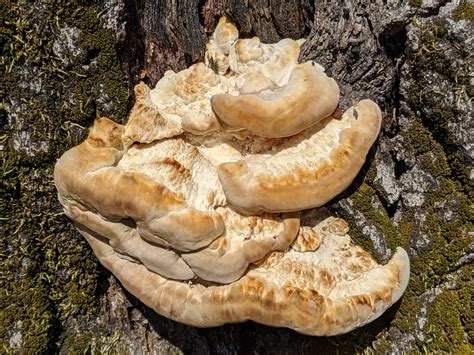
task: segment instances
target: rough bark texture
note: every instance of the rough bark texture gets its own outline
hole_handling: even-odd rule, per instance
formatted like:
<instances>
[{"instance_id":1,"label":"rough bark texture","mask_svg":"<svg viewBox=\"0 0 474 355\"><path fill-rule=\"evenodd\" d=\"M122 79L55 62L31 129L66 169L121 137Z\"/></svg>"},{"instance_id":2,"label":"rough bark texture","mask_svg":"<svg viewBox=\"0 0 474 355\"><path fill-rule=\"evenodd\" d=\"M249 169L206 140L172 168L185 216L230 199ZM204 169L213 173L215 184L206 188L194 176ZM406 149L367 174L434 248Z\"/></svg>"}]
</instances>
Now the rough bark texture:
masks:
<instances>
[{"instance_id":1,"label":"rough bark texture","mask_svg":"<svg viewBox=\"0 0 474 355\"><path fill-rule=\"evenodd\" d=\"M471 302L473 291L472 161L473 157L472 72L473 6L469 1L447 0L372 1L328 0L315 1L239 0L178 1L164 0L106 0L98 1L64 0L31 2L0 0L2 11L0 15L1 68L0 151L2 163L1 200L2 274L0 332L4 351L31 353L45 352L192 353L331 353L335 352L406 353L413 351L468 353L472 351L473 321ZM101 268L87 246L61 212L52 180L52 167L60 154L83 139L87 128L98 115L125 122L130 104L129 90L141 77L152 86L167 69L180 70L203 58L206 34L211 32L222 14L235 21L243 35L273 42L285 37L308 37L300 58L317 60L341 84L343 109L352 101L368 97L380 103L384 113L384 129L364 169L349 190L329 204L332 211L350 221L353 239L380 260L386 260L398 244L409 250L413 266L410 285L403 299L376 322L347 335L330 338L305 337L288 330L271 328L249 322L210 329L196 329L159 317L122 289L113 276Z\"/></svg>"}]
</instances>

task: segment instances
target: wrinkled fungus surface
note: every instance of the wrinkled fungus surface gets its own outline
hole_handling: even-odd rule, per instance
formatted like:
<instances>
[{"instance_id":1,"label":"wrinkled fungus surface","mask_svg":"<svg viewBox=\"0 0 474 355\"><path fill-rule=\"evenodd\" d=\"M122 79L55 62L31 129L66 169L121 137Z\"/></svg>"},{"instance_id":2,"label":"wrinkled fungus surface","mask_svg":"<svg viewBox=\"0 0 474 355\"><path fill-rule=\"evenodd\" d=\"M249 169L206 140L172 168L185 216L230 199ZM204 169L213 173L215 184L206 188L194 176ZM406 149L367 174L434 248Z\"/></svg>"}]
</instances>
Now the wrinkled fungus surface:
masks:
<instances>
[{"instance_id":1,"label":"wrinkled fungus surface","mask_svg":"<svg viewBox=\"0 0 474 355\"><path fill-rule=\"evenodd\" d=\"M152 90L144 84L137 84L135 104L125 127L105 118L96 121L86 141L65 153L55 166L55 181L64 210L87 240L103 265L112 271L129 291L161 315L193 326L206 327L249 320L275 326L288 327L309 335L339 335L374 320L400 298L408 283L409 261L405 251L399 247L388 265L379 265L363 250L351 242L345 221L331 216L321 206L345 190L357 175L380 130L382 112L374 102L363 99L337 118L332 116L339 103L339 90L336 82L324 73L324 68L313 62L297 64L300 47L304 40L285 39L275 44L262 44L258 38L239 39L235 25L222 18L208 44L204 63L198 63L178 73L168 71Z\"/></svg>"}]
</instances>

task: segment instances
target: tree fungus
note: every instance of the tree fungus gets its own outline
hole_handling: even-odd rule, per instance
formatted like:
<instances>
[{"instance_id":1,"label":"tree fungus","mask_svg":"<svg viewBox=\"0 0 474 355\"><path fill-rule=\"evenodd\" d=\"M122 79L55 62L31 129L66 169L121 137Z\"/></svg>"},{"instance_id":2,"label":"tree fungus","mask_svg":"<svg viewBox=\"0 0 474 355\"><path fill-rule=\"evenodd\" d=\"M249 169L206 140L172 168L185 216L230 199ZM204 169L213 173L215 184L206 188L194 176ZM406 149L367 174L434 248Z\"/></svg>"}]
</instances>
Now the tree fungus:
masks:
<instances>
[{"instance_id":1,"label":"tree fungus","mask_svg":"<svg viewBox=\"0 0 474 355\"><path fill-rule=\"evenodd\" d=\"M337 119L332 116L340 100L336 82L327 76L321 66L311 62L298 64L299 49L303 41L283 40L276 44L262 44L258 38L239 39L236 27L222 18L207 47L206 60L178 73L168 71L152 91L143 83L135 88L136 102L125 127L105 118L96 121L86 141L65 153L56 164L54 178L64 210L91 245L102 264L113 272L130 292L161 315L199 328L250 320L274 326L289 327L306 335L339 335L374 320L401 297L408 283L410 259L400 247L386 266L379 265L363 250L351 242L344 220L329 216L322 206L347 188L360 170L380 130L381 111L371 100L362 100Z\"/></svg>"}]
</instances>

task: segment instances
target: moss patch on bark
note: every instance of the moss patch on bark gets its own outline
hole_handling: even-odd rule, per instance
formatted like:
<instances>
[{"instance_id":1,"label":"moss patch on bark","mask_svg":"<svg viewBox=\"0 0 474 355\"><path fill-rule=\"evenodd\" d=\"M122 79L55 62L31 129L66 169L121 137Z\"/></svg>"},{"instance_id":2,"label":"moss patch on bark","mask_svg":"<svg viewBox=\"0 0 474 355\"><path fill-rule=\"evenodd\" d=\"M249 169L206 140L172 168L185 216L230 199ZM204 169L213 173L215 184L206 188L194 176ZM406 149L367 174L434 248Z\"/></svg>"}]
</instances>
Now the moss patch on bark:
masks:
<instances>
[{"instance_id":1,"label":"moss patch on bark","mask_svg":"<svg viewBox=\"0 0 474 355\"><path fill-rule=\"evenodd\" d=\"M2 124L0 159L2 163L2 179L0 185L1 251L5 260L1 272L4 285L1 289L2 311L0 322L0 335L4 351L31 353L55 352L61 345L59 336L71 319L86 321L95 311L99 294L98 281L103 272L86 243L73 229L70 222L64 215L58 202L52 176L54 163L63 152L83 139L94 119L104 115L119 121L124 121L128 108L128 84L122 70L111 35L101 26L101 4L72 0L39 1L32 4L22 1L0 0L0 42L1 46L0 91L2 98L0 117ZM61 46L70 51L61 55Z\"/></svg>"}]
</instances>

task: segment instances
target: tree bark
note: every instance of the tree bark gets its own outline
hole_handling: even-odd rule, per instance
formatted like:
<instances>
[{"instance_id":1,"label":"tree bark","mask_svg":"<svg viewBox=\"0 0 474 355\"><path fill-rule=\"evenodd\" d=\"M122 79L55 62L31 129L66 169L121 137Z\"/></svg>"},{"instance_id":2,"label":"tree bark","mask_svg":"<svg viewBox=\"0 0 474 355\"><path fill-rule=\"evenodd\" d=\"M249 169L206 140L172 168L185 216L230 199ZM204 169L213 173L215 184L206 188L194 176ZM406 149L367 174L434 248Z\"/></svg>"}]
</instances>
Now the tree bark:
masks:
<instances>
[{"instance_id":1,"label":"tree bark","mask_svg":"<svg viewBox=\"0 0 474 355\"><path fill-rule=\"evenodd\" d=\"M105 0L92 3L73 0L54 2L31 1L32 12L21 2L9 2L1 21L0 42L3 48L0 116L3 130L0 141L3 172L0 211L7 218L1 227L3 255L7 255L2 327L0 333L5 348L15 352L83 352L111 348L124 353L136 352L235 353L322 353L367 351L372 353L449 352L469 353L472 349L472 312L469 307L473 289L472 272L473 243L472 232L472 133L474 129L472 109L472 4L463 0L377 0L373 1L345 0ZM106 115L125 122L133 97L127 103L126 92L142 79L152 88L167 69L179 71L203 59L207 38L223 14L236 23L242 37L257 36L267 44L285 38L306 38L299 60L313 60L321 64L340 86L342 110L353 102L367 97L377 102L383 110L383 127L377 144L371 151L367 163L350 188L327 205L333 213L349 220L352 238L381 261L387 260L398 244L409 250L412 266L411 282L402 300L372 324L343 336L328 338L306 337L289 330L271 328L249 322L210 329L196 329L160 317L122 289L115 279L100 267L88 247L61 212L50 176L55 161L65 150L82 140L95 117Z\"/></svg>"}]
</instances>

